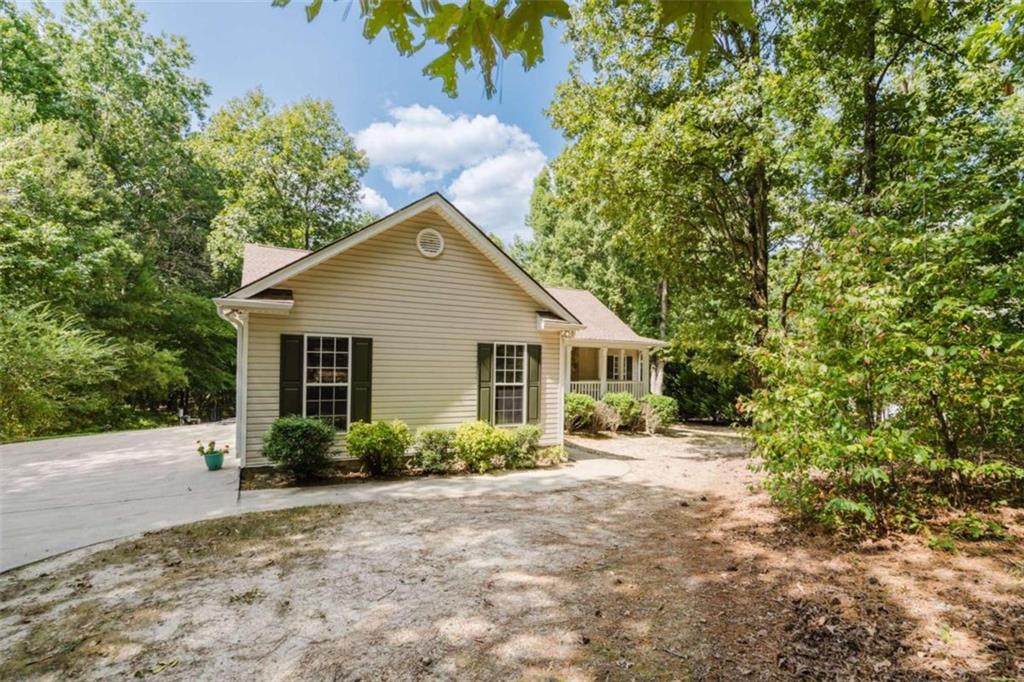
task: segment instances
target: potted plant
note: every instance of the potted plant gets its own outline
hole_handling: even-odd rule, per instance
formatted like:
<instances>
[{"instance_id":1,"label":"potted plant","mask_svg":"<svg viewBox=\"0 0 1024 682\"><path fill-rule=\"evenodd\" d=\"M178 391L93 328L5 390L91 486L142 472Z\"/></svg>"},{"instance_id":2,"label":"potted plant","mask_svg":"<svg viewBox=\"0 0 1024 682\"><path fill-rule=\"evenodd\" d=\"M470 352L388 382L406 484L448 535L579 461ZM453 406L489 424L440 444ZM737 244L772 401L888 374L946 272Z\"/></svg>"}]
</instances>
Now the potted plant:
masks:
<instances>
[{"instance_id":1,"label":"potted plant","mask_svg":"<svg viewBox=\"0 0 1024 682\"><path fill-rule=\"evenodd\" d=\"M204 446L201 441L197 441L198 447L198 453L203 456L208 470L213 471L221 469L223 463L224 455L228 453L229 449L228 444L218 448L213 440Z\"/></svg>"}]
</instances>

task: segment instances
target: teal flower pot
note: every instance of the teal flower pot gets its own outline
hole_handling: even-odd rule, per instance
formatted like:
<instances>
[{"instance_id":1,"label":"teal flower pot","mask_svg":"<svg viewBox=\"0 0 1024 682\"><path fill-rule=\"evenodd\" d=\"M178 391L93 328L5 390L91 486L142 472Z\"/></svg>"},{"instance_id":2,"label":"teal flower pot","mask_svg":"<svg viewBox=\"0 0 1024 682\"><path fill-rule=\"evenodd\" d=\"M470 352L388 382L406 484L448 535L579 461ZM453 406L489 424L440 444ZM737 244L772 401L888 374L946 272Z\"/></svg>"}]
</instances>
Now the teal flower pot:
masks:
<instances>
[{"instance_id":1,"label":"teal flower pot","mask_svg":"<svg viewBox=\"0 0 1024 682\"><path fill-rule=\"evenodd\" d=\"M203 455L208 470L213 471L221 469L224 456L222 452L214 452L216 453Z\"/></svg>"}]
</instances>

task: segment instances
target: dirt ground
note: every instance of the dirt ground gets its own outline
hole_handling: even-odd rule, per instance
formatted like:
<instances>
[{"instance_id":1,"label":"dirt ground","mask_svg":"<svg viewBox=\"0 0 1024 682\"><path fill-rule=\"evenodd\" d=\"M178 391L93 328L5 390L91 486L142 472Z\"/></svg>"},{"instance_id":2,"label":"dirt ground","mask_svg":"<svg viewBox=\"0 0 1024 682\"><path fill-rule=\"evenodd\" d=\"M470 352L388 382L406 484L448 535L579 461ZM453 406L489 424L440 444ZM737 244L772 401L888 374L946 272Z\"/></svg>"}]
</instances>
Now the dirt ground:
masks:
<instances>
[{"instance_id":1,"label":"dirt ground","mask_svg":"<svg viewBox=\"0 0 1024 682\"><path fill-rule=\"evenodd\" d=\"M1024 679L1024 558L1018 541L968 545L955 555L932 550L918 536L850 546L795 531L779 522L749 469L745 439L724 428L680 427L667 437L626 436L579 440L583 455L622 458L630 467L622 479L542 494L302 508L217 520L162 531L92 551L83 551L0 575L0 679L82 678L390 680L493 679L617 680L850 679ZM1024 519L1020 513L1006 515L1018 539Z\"/></svg>"}]
</instances>

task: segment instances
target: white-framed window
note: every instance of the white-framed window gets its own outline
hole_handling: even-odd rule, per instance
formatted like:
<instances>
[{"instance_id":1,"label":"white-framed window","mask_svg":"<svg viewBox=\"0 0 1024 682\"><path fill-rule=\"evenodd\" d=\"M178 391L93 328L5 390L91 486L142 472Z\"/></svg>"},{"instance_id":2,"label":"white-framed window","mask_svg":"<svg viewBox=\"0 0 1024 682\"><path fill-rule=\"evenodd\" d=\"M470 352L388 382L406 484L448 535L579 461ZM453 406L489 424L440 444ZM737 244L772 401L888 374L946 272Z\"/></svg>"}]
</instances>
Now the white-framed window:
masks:
<instances>
[{"instance_id":1,"label":"white-framed window","mask_svg":"<svg viewBox=\"0 0 1024 682\"><path fill-rule=\"evenodd\" d=\"M351 341L349 337L318 335L305 335L303 379L303 416L322 418L340 431L346 431L349 423L349 380L351 368Z\"/></svg>"},{"instance_id":2,"label":"white-framed window","mask_svg":"<svg viewBox=\"0 0 1024 682\"><path fill-rule=\"evenodd\" d=\"M635 380L634 373L634 359L632 355L625 356L624 380L629 381Z\"/></svg>"},{"instance_id":3,"label":"white-framed window","mask_svg":"<svg viewBox=\"0 0 1024 682\"><path fill-rule=\"evenodd\" d=\"M527 379L526 360L526 344L504 343L495 343L493 356L494 374L494 424L498 426L520 425L525 423L526 413L526 383Z\"/></svg>"}]
</instances>

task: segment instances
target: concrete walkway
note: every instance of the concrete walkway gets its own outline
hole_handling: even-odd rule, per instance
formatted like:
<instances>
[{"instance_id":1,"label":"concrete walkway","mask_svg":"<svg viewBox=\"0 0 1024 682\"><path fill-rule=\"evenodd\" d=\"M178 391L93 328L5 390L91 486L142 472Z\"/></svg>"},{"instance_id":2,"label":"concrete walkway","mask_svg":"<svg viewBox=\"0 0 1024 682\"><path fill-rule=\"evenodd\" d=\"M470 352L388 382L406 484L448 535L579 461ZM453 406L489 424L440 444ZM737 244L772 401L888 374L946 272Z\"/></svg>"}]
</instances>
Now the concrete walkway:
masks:
<instances>
[{"instance_id":1,"label":"concrete walkway","mask_svg":"<svg viewBox=\"0 0 1024 682\"><path fill-rule=\"evenodd\" d=\"M548 492L565 489L585 482L618 478L628 472L628 462L573 452L574 460L557 468L468 476L413 478L399 481L354 483L311 488L296 488L241 491L239 503L240 511L258 511L321 504L351 504L363 502L460 498L485 495L510 495Z\"/></svg>"},{"instance_id":2,"label":"concrete walkway","mask_svg":"<svg viewBox=\"0 0 1024 682\"><path fill-rule=\"evenodd\" d=\"M0 571L103 541L190 522L246 512L320 504L349 504L387 500L453 498L483 495L541 493L578 485L583 482L621 477L629 470L626 461L577 452L576 460L558 468L489 475L407 479L402 481L354 483L327 487L280 489L238 492L238 467L233 456L226 458L224 470L208 473L195 450L195 440L233 444L233 424L211 424L45 440L0 446Z\"/></svg>"}]
</instances>

